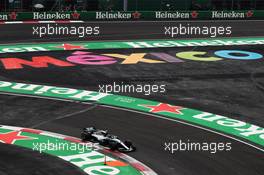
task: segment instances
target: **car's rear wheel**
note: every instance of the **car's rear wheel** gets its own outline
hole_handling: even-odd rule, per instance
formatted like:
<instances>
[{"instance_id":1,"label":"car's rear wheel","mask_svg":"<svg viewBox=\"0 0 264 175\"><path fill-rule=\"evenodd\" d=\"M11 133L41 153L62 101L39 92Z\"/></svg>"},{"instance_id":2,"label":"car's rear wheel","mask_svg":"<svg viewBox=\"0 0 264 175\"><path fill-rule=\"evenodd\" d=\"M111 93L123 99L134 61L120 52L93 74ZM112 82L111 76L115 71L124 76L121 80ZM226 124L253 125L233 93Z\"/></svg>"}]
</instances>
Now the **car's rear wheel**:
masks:
<instances>
[{"instance_id":1,"label":"car's rear wheel","mask_svg":"<svg viewBox=\"0 0 264 175\"><path fill-rule=\"evenodd\" d=\"M118 144L115 142L110 142L109 144L109 148L113 151L117 150L118 148Z\"/></svg>"},{"instance_id":2,"label":"car's rear wheel","mask_svg":"<svg viewBox=\"0 0 264 175\"><path fill-rule=\"evenodd\" d=\"M82 133L81 136L82 141L90 141L92 137L91 134L87 133Z\"/></svg>"}]
</instances>

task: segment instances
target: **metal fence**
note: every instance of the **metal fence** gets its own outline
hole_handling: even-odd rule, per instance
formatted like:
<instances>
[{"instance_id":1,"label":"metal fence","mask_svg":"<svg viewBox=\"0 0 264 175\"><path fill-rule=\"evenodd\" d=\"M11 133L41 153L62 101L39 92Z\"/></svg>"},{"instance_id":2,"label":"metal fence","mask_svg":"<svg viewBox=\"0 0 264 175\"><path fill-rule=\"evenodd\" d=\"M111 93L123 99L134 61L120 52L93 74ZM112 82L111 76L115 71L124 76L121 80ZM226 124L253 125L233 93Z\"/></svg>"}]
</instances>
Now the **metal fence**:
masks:
<instances>
[{"instance_id":1,"label":"metal fence","mask_svg":"<svg viewBox=\"0 0 264 175\"><path fill-rule=\"evenodd\" d=\"M70 10L89 11L121 11L125 10L132 11L165 11L188 10L264 10L264 0L0 0L0 12L13 11L66 11Z\"/></svg>"}]
</instances>

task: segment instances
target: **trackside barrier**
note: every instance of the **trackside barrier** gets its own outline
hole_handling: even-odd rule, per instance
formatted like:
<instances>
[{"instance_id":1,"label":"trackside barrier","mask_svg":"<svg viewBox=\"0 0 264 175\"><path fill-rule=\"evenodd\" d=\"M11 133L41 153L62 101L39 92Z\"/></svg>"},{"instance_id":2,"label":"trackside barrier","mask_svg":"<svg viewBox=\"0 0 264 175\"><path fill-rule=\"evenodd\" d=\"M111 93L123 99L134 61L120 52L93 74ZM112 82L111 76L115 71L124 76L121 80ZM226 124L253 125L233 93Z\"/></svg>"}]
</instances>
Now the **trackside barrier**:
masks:
<instances>
[{"instance_id":1,"label":"trackside barrier","mask_svg":"<svg viewBox=\"0 0 264 175\"><path fill-rule=\"evenodd\" d=\"M10 12L0 13L0 21L30 21L34 20L38 21L45 20L80 20L89 21L112 20L122 20L126 21L135 20L186 20L190 19L195 20L239 20L260 19L264 19L264 10L247 10L249 11L243 10L245 11L130 11L126 12L122 11L110 11L112 12L107 11L87 12L74 11L64 12Z\"/></svg>"}]
</instances>

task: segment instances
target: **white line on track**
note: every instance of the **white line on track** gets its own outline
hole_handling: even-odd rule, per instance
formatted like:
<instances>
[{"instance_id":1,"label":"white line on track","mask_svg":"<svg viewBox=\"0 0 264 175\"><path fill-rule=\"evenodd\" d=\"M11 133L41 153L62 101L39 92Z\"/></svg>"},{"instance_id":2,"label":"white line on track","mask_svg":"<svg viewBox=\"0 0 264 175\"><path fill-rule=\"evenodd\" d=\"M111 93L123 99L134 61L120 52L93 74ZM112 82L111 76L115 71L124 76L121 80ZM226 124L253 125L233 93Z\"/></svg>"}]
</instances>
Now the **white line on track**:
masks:
<instances>
[{"instance_id":1,"label":"white line on track","mask_svg":"<svg viewBox=\"0 0 264 175\"><path fill-rule=\"evenodd\" d=\"M175 122L190 126L196 128L210 132L216 134L223 136L227 138L231 139L249 146L258 150L264 152L264 149L252 144L234 137L217 131L207 128L197 125L192 124L190 123L175 119L165 117L158 115L147 113L130 109L118 107L112 106L96 103L99 106L105 107L113 109L121 110L131 112L152 116L157 118ZM89 104L93 104L95 103L85 102L77 102L73 100L64 99L60 99L47 97L43 97L31 95L19 94L5 92L1 92L0 90L0 94L3 94L15 96L29 97L36 98L53 100L58 101L63 101L76 103Z\"/></svg>"},{"instance_id":2,"label":"white line on track","mask_svg":"<svg viewBox=\"0 0 264 175\"><path fill-rule=\"evenodd\" d=\"M231 23L235 22L239 22L243 23L252 21L253 22L264 22L264 20L176 20L178 21L170 20L154 20L150 21L83 21L83 23L161 23L165 22L172 23L179 23L183 22L198 23L202 23L207 22L211 23L224 22L226 23L233 22Z\"/></svg>"},{"instance_id":3,"label":"white line on track","mask_svg":"<svg viewBox=\"0 0 264 175\"><path fill-rule=\"evenodd\" d=\"M179 23L183 22L194 23L215 23L219 22L230 23L238 22L242 23L249 22L264 22L264 20L175 20L159 20L137 21L90 21L72 20L68 20L69 24L72 23L84 23L82 24L89 23L87 24L94 23L100 24L107 23L111 23L109 24L118 23ZM32 24L32 23L25 21L6 21L5 24ZM54 21L37 21L37 23L57 23L56 20ZM66 20L65 22L67 22Z\"/></svg>"},{"instance_id":4,"label":"white line on track","mask_svg":"<svg viewBox=\"0 0 264 175\"><path fill-rule=\"evenodd\" d=\"M54 21L38 21L39 24L44 23L49 23L47 24L52 23L57 23ZM30 24L29 22L28 24Z\"/></svg>"},{"instance_id":5,"label":"white line on track","mask_svg":"<svg viewBox=\"0 0 264 175\"><path fill-rule=\"evenodd\" d=\"M8 21L6 22L4 23L6 24L23 24L23 21Z\"/></svg>"}]
</instances>

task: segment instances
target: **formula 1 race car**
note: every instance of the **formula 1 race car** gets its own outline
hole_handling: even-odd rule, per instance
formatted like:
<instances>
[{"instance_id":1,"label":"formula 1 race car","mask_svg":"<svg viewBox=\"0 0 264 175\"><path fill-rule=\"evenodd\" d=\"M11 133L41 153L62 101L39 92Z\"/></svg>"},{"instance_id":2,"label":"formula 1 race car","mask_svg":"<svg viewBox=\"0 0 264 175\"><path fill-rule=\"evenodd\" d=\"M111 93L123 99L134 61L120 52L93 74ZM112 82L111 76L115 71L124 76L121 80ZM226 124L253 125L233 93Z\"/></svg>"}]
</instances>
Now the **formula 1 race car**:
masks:
<instances>
[{"instance_id":1,"label":"formula 1 race car","mask_svg":"<svg viewBox=\"0 0 264 175\"><path fill-rule=\"evenodd\" d=\"M103 146L110 148L113 151L117 150L120 152L132 152L136 150L136 148L137 147L133 146L132 142L128 141L122 141L116 136L110 134L109 135L107 130L98 130L94 127L90 127L88 128L84 128L81 134L81 138L83 142L87 141L96 142Z\"/></svg>"}]
</instances>

